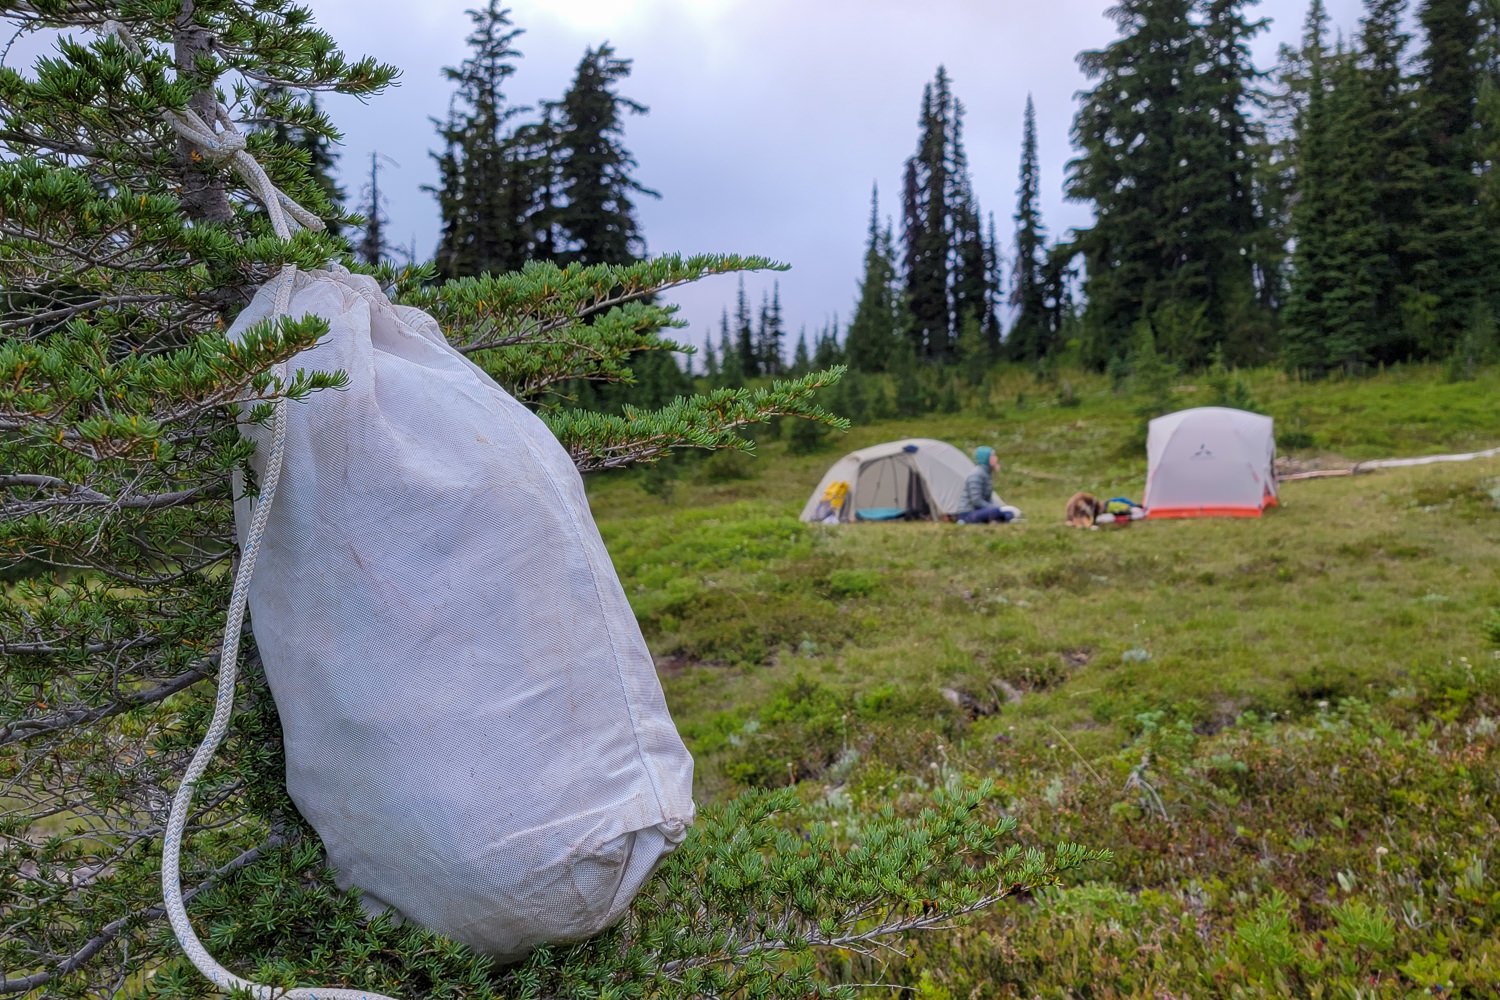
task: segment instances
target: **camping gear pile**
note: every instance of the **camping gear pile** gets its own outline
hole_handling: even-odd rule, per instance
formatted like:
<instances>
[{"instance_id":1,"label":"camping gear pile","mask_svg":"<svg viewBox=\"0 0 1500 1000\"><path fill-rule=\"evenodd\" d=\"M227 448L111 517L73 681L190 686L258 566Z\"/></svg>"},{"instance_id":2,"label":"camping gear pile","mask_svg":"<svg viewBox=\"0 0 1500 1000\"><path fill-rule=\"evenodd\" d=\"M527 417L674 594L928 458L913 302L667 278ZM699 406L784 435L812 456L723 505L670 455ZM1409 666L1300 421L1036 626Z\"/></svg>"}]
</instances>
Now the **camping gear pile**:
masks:
<instances>
[{"instance_id":1,"label":"camping gear pile","mask_svg":"<svg viewBox=\"0 0 1500 1000\"><path fill-rule=\"evenodd\" d=\"M1104 501L1103 510L1094 518L1094 523L1099 525L1128 524L1133 521L1144 519L1148 515L1144 507L1127 498L1121 497L1114 497Z\"/></svg>"}]
</instances>

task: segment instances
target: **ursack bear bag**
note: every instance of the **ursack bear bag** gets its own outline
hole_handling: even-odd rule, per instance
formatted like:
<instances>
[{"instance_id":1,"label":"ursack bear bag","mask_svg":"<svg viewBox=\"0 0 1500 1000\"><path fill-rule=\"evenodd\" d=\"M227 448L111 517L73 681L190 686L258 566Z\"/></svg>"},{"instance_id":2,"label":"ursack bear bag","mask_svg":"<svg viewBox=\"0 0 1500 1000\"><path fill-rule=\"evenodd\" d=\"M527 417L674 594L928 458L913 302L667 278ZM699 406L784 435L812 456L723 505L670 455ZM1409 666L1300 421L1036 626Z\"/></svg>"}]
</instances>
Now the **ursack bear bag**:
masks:
<instances>
[{"instance_id":1,"label":"ursack bear bag","mask_svg":"<svg viewBox=\"0 0 1500 1000\"><path fill-rule=\"evenodd\" d=\"M297 368L346 371L348 388L322 391L286 409L284 458L248 595L252 627L284 730L287 791L322 839L342 888L357 887L366 900L500 959L519 957L540 943L582 939L614 923L693 818L692 762L668 714L652 660L592 518L578 471L547 426L447 343L434 319L417 309L391 305L372 278L339 270L296 273L285 315L324 317L330 332L292 362ZM273 281L238 318L229 336L275 314ZM257 441L256 472L269 452L266 428L244 423L241 432ZM249 505L236 506L243 544Z\"/></svg>"},{"instance_id":2,"label":"ursack bear bag","mask_svg":"<svg viewBox=\"0 0 1500 1000\"><path fill-rule=\"evenodd\" d=\"M312 315L328 320L328 334L293 360L299 368L347 371L348 388L318 392L304 402L274 401L269 426L243 421L261 491L252 499L235 490L240 555L228 608L213 717L175 792L162 840L161 877L165 913L189 960L221 989L242 989L258 1000L390 1000L367 990L311 987L286 990L253 983L225 969L208 953L189 920L181 879L182 845L196 787L229 729L245 606L284 730L287 787L293 802L320 835L342 887L362 890L364 900L503 960L519 957L540 943L579 940L614 923L693 819L692 762L668 715L654 666L591 516L578 471L545 425L448 344L430 315L390 303L373 279L337 268L308 273L286 264L236 320L228 335L236 341L261 320ZM294 226L322 230L322 222L275 187L221 103L207 120L186 107L166 118L202 159L231 168L259 201L277 238L290 241ZM144 55L126 27L110 20L99 27L137 57Z\"/></svg>"}]
</instances>

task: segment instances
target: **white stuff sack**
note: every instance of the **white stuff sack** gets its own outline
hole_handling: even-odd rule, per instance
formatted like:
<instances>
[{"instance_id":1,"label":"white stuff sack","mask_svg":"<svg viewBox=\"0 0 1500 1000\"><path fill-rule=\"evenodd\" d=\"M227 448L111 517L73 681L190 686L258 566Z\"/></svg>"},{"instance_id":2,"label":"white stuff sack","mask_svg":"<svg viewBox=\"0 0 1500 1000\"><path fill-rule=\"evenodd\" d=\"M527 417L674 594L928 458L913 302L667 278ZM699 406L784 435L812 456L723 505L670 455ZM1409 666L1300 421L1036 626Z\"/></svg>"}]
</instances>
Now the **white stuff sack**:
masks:
<instances>
[{"instance_id":1,"label":"white stuff sack","mask_svg":"<svg viewBox=\"0 0 1500 1000\"><path fill-rule=\"evenodd\" d=\"M287 405L285 455L249 594L253 631L282 723L289 796L321 837L342 888L358 887L366 901L503 960L520 956L538 944L583 939L614 923L693 820L692 762L669 716L652 661L589 511L580 475L547 426L447 343L431 316L390 303L371 278L338 271L297 272L286 315L324 317L330 332L288 367L347 372L350 386ZM230 338L275 314L274 280L236 320ZM271 431L245 422L241 431L258 444L255 469L263 474ZM248 502L235 505L241 544L248 528Z\"/></svg>"}]
</instances>

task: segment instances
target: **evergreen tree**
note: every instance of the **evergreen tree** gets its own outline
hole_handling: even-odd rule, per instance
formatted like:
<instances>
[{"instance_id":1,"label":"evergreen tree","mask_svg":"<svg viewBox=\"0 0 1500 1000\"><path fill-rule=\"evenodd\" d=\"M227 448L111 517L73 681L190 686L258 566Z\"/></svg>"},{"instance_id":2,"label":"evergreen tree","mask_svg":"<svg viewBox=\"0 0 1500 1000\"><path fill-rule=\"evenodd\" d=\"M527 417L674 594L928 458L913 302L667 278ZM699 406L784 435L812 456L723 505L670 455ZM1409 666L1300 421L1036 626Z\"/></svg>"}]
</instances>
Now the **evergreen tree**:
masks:
<instances>
[{"instance_id":1,"label":"evergreen tree","mask_svg":"<svg viewBox=\"0 0 1500 1000\"><path fill-rule=\"evenodd\" d=\"M365 219L364 231L356 252L358 259L371 266L379 265L388 256L383 229L388 222L385 215L378 182L378 153L372 151L370 161L370 182L364 193L364 203L360 211Z\"/></svg>"},{"instance_id":2,"label":"evergreen tree","mask_svg":"<svg viewBox=\"0 0 1500 1000\"><path fill-rule=\"evenodd\" d=\"M952 353L956 359L961 353L956 342L966 317L973 315L987 350L990 336L997 328L994 270L982 230L980 209L972 188L962 138L962 129L965 110L961 102L955 99L948 145L950 152L950 191L947 202L951 209L950 290Z\"/></svg>"},{"instance_id":3,"label":"evergreen tree","mask_svg":"<svg viewBox=\"0 0 1500 1000\"><path fill-rule=\"evenodd\" d=\"M1035 112L1032 97L1028 94L1025 108L1016 222L1015 251L1010 303L1014 311L1014 320L1006 342L1007 354L1015 360L1030 361L1049 355L1058 346L1052 337L1046 304L1044 231L1039 210L1039 172Z\"/></svg>"},{"instance_id":4,"label":"evergreen tree","mask_svg":"<svg viewBox=\"0 0 1500 1000\"><path fill-rule=\"evenodd\" d=\"M619 410L624 411L624 399L631 407L656 409L668 406L677 398L686 396L692 392L692 384L688 375L676 360L672 352L664 350L650 350L637 353L630 361L631 382L628 393L618 396L622 401Z\"/></svg>"},{"instance_id":5,"label":"evergreen tree","mask_svg":"<svg viewBox=\"0 0 1500 1000\"><path fill-rule=\"evenodd\" d=\"M475 28L467 40L472 53L459 67L444 68L444 76L457 86L445 121L434 121L445 148L435 155L440 181L430 190L437 196L442 226L435 262L442 277L457 277L516 270L533 255L527 227L535 211L536 185L534 171L536 159L527 144L519 143L510 122L526 109L508 104L504 89L515 70L514 60L521 54L512 45L522 31L513 27L508 11L497 0L489 0L486 8L467 11Z\"/></svg>"},{"instance_id":6,"label":"evergreen tree","mask_svg":"<svg viewBox=\"0 0 1500 1000\"><path fill-rule=\"evenodd\" d=\"M634 179L635 158L622 146L625 114L646 114L647 107L619 95L614 87L630 73L631 60L618 58L608 43L587 51L578 65L573 83L560 102L550 106L547 124L556 173L556 204L550 212L559 240L551 257L561 263L624 263L638 259L645 249L634 213L633 195L660 196Z\"/></svg>"},{"instance_id":7,"label":"evergreen tree","mask_svg":"<svg viewBox=\"0 0 1500 1000\"><path fill-rule=\"evenodd\" d=\"M925 86L922 100L917 153L907 162L904 212L905 292L910 314L909 335L918 359L944 361L950 358L953 327L949 288L952 239L948 201L951 191L949 138L951 134L954 107L946 70L940 66L932 83Z\"/></svg>"},{"instance_id":8,"label":"evergreen tree","mask_svg":"<svg viewBox=\"0 0 1500 1000\"><path fill-rule=\"evenodd\" d=\"M982 214L970 181L962 135L964 110L953 94L945 69L940 65L933 81L925 86L919 119L919 139L916 153L907 161L903 182L903 238L902 273L906 313L901 324L918 360L946 363L955 359L960 317L970 311L979 317L986 341L998 345L1001 333L997 311L998 263L992 244L986 244L981 225Z\"/></svg>"},{"instance_id":9,"label":"evergreen tree","mask_svg":"<svg viewBox=\"0 0 1500 1000\"><path fill-rule=\"evenodd\" d=\"M878 190L872 186L871 210L864 270L854 314L846 334L846 347L849 365L857 371L878 372L887 370L900 345L900 324L903 305L898 284L890 227L881 228L879 217Z\"/></svg>"},{"instance_id":10,"label":"evergreen tree","mask_svg":"<svg viewBox=\"0 0 1500 1000\"><path fill-rule=\"evenodd\" d=\"M845 363L846 359L845 352L839 340L838 322L836 318L816 335L813 353L813 368L824 369Z\"/></svg>"},{"instance_id":11,"label":"evergreen tree","mask_svg":"<svg viewBox=\"0 0 1500 1000\"><path fill-rule=\"evenodd\" d=\"M739 360L739 369L744 377L751 378L761 375L759 353L756 340L751 312L743 279L739 280L734 327L735 342Z\"/></svg>"},{"instance_id":12,"label":"evergreen tree","mask_svg":"<svg viewBox=\"0 0 1500 1000\"><path fill-rule=\"evenodd\" d=\"M1171 390L1178 373L1177 367L1157 349L1152 322L1142 319L1137 325L1129 366L1133 388L1140 399L1136 412L1138 420L1134 443L1136 447L1144 447L1148 434L1150 421L1174 409Z\"/></svg>"},{"instance_id":13,"label":"evergreen tree","mask_svg":"<svg viewBox=\"0 0 1500 1000\"><path fill-rule=\"evenodd\" d=\"M1373 207L1374 188L1360 151L1364 146L1360 73L1352 54L1341 52L1313 62L1310 92L1298 140L1299 197L1291 215L1297 239L1284 321L1282 356L1288 368L1317 375L1332 369L1356 371L1371 359L1383 317L1378 307L1378 269L1382 263L1379 225Z\"/></svg>"},{"instance_id":14,"label":"evergreen tree","mask_svg":"<svg viewBox=\"0 0 1500 1000\"><path fill-rule=\"evenodd\" d=\"M764 296L759 318L759 326L755 339L759 370L761 374L775 377L784 373L786 366L783 347L784 333L779 295L779 281L773 284L773 292Z\"/></svg>"},{"instance_id":15,"label":"evergreen tree","mask_svg":"<svg viewBox=\"0 0 1500 1000\"><path fill-rule=\"evenodd\" d=\"M1477 47L1477 60L1480 76L1474 110L1476 122L1476 159L1482 164L1477 180L1480 217L1487 231L1492 234L1500 232L1500 0L1482 0L1479 6L1480 22L1480 35ZM1500 280L1492 285L1489 303L1491 310L1500 317Z\"/></svg>"},{"instance_id":16,"label":"evergreen tree","mask_svg":"<svg viewBox=\"0 0 1500 1000\"><path fill-rule=\"evenodd\" d=\"M706 335L704 345L704 374L712 384L719 376L719 368L718 355L714 348L711 335Z\"/></svg>"},{"instance_id":17,"label":"evergreen tree","mask_svg":"<svg viewBox=\"0 0 1500 1000\"><path fill-rule=\"evenodd\" d=\"M807 342L806 328L804 326L799 332L798 340L795 350L792 368L790 375L797 376L804 374L812 369L812 361Z\"/></svg>"},{"instance_id":18,"label":"evergreen tree","mask_svg":"<svg viewBox=\"0 0 1500 1000\"><path fill-rule=\"evenodd\" d=\"M1193 177L1203 184L1195 197L1181 199L1196 206L1189 222L1210 274L1205 302L1208 319L1220 332L1217 339L1236 359L1262 361L1269 357L1271 318L1261 307L1274 299L1279 276L1257 266L1265 240L1265 225L1256 195L1259 173L1257 157L1265 152L1264 127L1250 115L1250 109L1264 101L1264 95L1256 86L1257 74L1248 43L1270 23L1265 19L1248 19L1244 10L1259 0L1204 0L1201 8L1204 60L1196 75L1206 133L1203 162L1213 172ZM1213 352L1211 348L1184 358L1195 365L1207 363Z\"/></svg>"},{"instance_id":19,"label":"evergreen tree","mask_svg":"<svg viewBox=\"0 0 1500 1000\"><path fill-rule=\"evenodd\" d=\"M1496 254L1500 247L1479 210L1480 180L1484 167L1478 147L1480 136L1476 104L1483 83L1480 62L1481 21L1470 0L1424 0L1419 17L1426 34L1417 99L1419 140L1424 148L1427 171L1418 208L1418 222L1408 241L1413 254L1411 284L1431 305L1417 343L1420 354L1430 357L1447 355L1457 347L1473 322L1476 306L1486 307L1497 277Z\"/></svg>"},{"instance_id":20,"label":"evergreen tree","mask_svg":"<svg viewBox=\"0 0 1500 1000\"><path fill-rule=\"evenodd\" d=\"M1255 299L1249 260L1259 238L1252 191L1253 171L1249 153L1253 133L1246 116L1252 70L1245 45L1264 24L1243 18L1244 0L1123 0L1110 10L1122 36L1104 49L1081 54L1080 66L1095 83L1075 118L1073 135L1080 154L1069 166L1068 197L1094 203L1095 221L1076 241L1086 260L1087 333L1083 344L1085 361L1100 367L1124 349L1138 320L1167 308L1204 306L1210 331L1229 331L1243 339L1260 326L1248 312ZM1183 341L1156 345L1167 355L1186 364L1204 363L1213 344Z\"/></svg>"},{"instance_id":21,"label":"evergreen tree","mask_svg":"<svg viewBox=\"0 0 1500 1000\"><path fill-rule=\"evenodd\" d=\"M993 356L984 335L981 322L976 314L970 312L965 314L961 322L957 346L957 360L965 378L973 385L978 385L983 382Z\"/></svg>"},{"instance_id":22,"label":"evergreen tree","mask_svg":"<svg viewBox=\"0 0 1500 1000\"><path fill-rule=\"evenodd\" d=\"M1077 277L1074 262L1078 254L1074 243L1055 244L1047 251L1042 272L1042 279L1046 340L1060 349L1066 345L1069 329L1075 323L1074 306L1072 289Z\"/></svg>"},{"instance_id":23,"label":"evergreen tree","mask_svg":"<svg viewBox=\"0 0 1500 1000\"><path fill-rule=\"evenodd\" d=\"M747 376L744 363L745 355L740 344L731 336L728 313L726 308L721 314L720 339L720 377L722 386L739 387L744 385ZM743 287L741 293L743 298Z\"/></svg>"},{"instance_id":24,"label":"evergreen tree","mask_svg":"<svg viewBox=\"0 0 1500 1000\"><path fill-rule=\"evenodd\" d=\"M1436 298L1431 292L1415 284L1416 239L1421 206L1429 178L1414 111L1412 85L1406 70L1407 35L1401 30L1407 0L1367 0L1358 49L1358 138L1343 154L1363 168L1368 181L1375 242L1367 265L1374 292L1373 311L1380 319L1368 348L1371 360L1386 363L1412 358L1434 329Z\"/></svg>"},{"instance_id":25,"label":"evergreen tree","mask_svg":"<svg viewBox=\"0 0 1500 1000\"><path fill-rule=\"evenodd\" d=\"M1003 301L1002 291L1005 283L1004 268L1004 258L1002 254L994 214L990 213L988 220L988 235L984 246L985 262L987 277L988 308L983 317L982 330L989 354L993 359L1001 356L1003 346L1004 332L1000 311Z\"/></svg>"},{"instance_id":26,"label":"evergreen tree","mask_svg":"<svg viewBox=\"0 0 1500 1000\"><path fill-rule=\"evenodd\" d=\"M1324 60L1329 19L1323 0L1312 0L1304 21L1302 37L1297 45L1283 44L1279 50L1275 88L1267 94L1263 143L1255 156L1259 167L1256 195L1264 228L1261 240L1253 255L1263 307L1277 311L1285 306L1290 272L1290 247L1294 232L1292 212L1299 195L1301 172L1301 138L1305 130L1315 73L1320 88L1328 84Z\"/></svg>"}]
</instances>

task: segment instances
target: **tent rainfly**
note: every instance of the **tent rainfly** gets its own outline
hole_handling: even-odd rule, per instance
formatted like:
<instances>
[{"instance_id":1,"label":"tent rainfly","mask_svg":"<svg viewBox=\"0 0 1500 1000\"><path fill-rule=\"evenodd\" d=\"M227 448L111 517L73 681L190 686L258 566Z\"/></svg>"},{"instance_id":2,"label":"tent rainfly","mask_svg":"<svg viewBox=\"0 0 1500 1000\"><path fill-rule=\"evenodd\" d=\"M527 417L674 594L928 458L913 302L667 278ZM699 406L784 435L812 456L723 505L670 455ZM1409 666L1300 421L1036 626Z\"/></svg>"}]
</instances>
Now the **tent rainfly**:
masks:
<instances>
[{"instance_id":1,"label":"tent rainfly","mask_svg":"<svg viewBox=\"0 0 1500 1000\"><path fill-rule=\"evenodd\" d=\"M847 454L832 465L811 495L801 514L801 521L827 523L888 520L935 520L964 510L964 484L975 463L959 449L943 441L928 439L907 439L875 445ZM1000 498L992 493L991 503L1005 507Z\"/></svg>"},{"instance_id":2,"label":"tent rainfly","mask_svg":"<svg viewBox=\"0 0 1500 1000\"><path fill-rule=\"evenodd\" d=\"M1148 471L1144 502L1150 518L1229 517L1259 517L1266 507L1277 505L1277 481L1274 468L1275 448L1271 417L1224 407L1202 407L1171 413L1150 421L1148 433Z\"/></svg>"}]
</instances>

